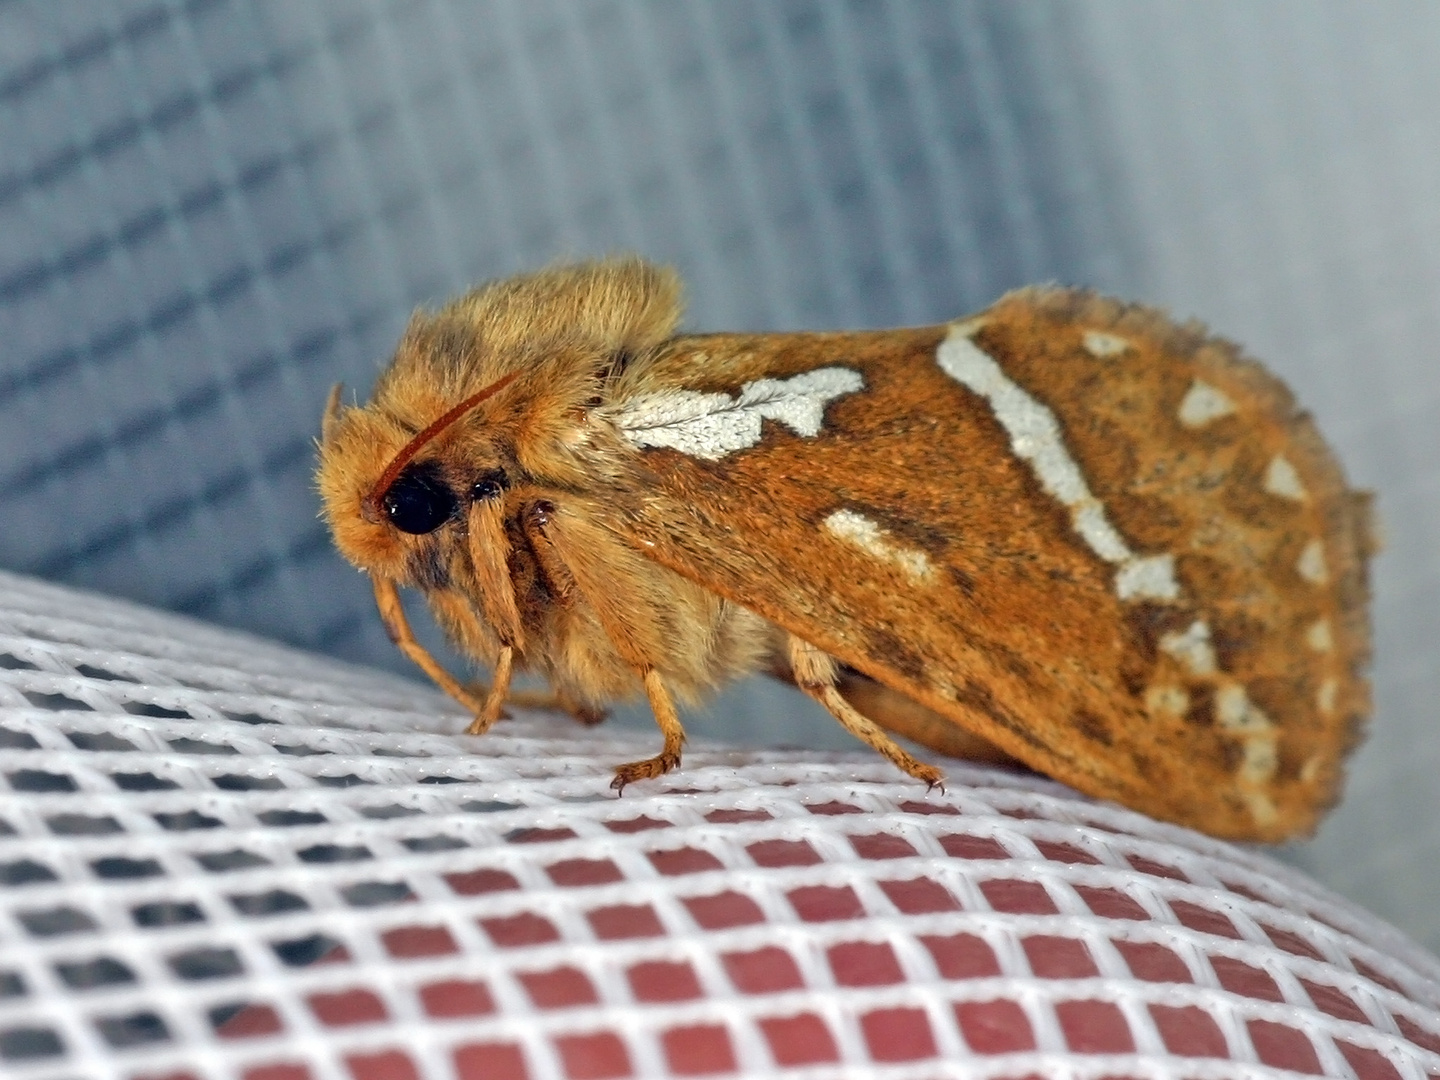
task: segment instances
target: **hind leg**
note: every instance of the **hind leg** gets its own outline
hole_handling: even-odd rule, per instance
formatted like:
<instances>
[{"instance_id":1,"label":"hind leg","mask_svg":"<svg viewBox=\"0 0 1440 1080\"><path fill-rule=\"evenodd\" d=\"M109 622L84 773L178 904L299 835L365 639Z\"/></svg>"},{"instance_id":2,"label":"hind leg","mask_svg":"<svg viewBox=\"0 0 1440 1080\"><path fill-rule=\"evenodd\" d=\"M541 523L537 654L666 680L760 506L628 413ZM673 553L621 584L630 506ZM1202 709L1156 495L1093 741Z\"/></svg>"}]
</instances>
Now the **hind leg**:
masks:
<instances>
[{"instance_id":1,"label":"hind leg","mask_svg":"<svg viewBox=\"0 0 1440 1080\"><path fill-rule=\"evenodd\" d=\"M939 769L919 761L900 747L879 725L859 712L838 690L839 673L838 666L832 657L792 634L788 639L788 655L796 684L801 690L824 706L845 729L881 754L904 772L932 787L942 784L944 775Z\"/></svg>"}]
</instances>

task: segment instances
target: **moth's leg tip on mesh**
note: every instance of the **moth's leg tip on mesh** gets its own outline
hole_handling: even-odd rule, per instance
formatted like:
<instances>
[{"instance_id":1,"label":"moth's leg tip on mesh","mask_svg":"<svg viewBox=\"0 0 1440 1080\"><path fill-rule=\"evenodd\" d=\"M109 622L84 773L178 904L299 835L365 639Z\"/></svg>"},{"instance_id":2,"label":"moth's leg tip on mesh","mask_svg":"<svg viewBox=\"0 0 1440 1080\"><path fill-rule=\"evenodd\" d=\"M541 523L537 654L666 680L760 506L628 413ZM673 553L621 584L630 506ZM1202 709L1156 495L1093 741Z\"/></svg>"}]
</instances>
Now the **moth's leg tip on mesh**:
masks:
<instances>
[{"instance_id":1,"label":"moth's leg tip on mesh","mask_svg":"<svg viewBox=\"0 0 1440 1080\"><path fill-rule=\"evenodd\" d=\"M654 757L617 766L610 787L620 793L630 783L641 780L655 779L672 771L680 766L681 758L680 752L667 749Z\"/></svg>"}]
</instances>

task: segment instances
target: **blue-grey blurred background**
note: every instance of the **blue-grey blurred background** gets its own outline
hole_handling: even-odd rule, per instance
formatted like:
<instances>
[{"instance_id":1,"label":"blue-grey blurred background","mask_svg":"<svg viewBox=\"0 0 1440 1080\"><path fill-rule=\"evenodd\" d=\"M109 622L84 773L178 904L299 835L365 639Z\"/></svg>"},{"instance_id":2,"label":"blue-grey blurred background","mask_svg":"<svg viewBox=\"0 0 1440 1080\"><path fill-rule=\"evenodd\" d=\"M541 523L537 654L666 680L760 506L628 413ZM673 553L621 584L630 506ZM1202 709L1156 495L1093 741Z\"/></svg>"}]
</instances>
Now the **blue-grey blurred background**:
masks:
<instances>
[{"instance_id":1,"label":"blue-grey blurred background","mask_svg":"<svg viewBox=\"0 0 1440 1080\"><path fill-rule=\"evenodd\" d=\"M312 440L327 387L341 379L365 392L414 305L557 257L633 249L678 266L690 283L692 326L707 329L867 326L936 321L983 306L1008 287L1042 279L1082 283L1198 316L1270 362L1317 414L1358 483L1378 489L1390 547L1377 567L1377 718L1341 811L1287 858L1440 950L1440 746L1435 719L1440 588L1440 5L1417 2L999 3L798 0L0 0L0 566L157 604L359 661L405 669L380 630L364 580L339 562L315 513ZM691 730L740 740L842 745L846 737L792 693L756 682L725 695Z\"/></svg>"}]
</instances>

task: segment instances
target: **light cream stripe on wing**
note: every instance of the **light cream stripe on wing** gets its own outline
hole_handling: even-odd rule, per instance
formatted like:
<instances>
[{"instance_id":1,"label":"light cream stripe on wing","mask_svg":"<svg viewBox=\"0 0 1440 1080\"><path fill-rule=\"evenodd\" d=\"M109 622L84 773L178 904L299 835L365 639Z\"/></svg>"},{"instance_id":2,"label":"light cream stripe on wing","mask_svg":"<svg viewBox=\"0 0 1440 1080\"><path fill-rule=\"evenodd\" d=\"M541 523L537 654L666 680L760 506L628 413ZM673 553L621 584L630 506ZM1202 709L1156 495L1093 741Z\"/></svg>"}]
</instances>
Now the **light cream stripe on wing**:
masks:
<instances>
[{"instance_id":1,"label":"light cream stripe on wing","mask_svg":"<svg viewBox=\"0 0 1440 1080\"><path fill-rule=\"evenodd\" d=\"M1028 464L1045 491L1069 509L1073 528L1096 555L1118 567L1114 587L1121 600L1176 600L1179 595L1172 555L1141 556L1134 553L1110 522L1100 501L1090 492L1078 465L1064 446L1059 423L1051 410L1009 379L997 363L974 343L971 336L984 324L977 319L954 325L937 350L937 361L945 373L985 399L1009 436L1013 452Z\"/></svg>"},{"instance_id":2,"label":"light cream stripe on wing","mask_svg":"<svg viewBox=\"0 0 1440 1080\"><path fill-rule=\"evenodd\" d=\"M780 379L765 378L746 383L735 397L722 392L703 393L682 388L644 395L627 402L610 417L622 436L638 448L667 447L711 462L761 443L763 418L784 423L797 435L812 439L822 430L825 407L834 399L860 391L865 383L859 372L839 366L828 366Z\"/></svg>"},{"instance_id":3,"label":"light cream stripe on wing","mask_svg":"<svg viewBox=\"0 0 1440 1080\"><path fill-rule=\"evenodd\" d=\"M857 547L875 558L896 568L914 584L929 584L935 577L934 567L926 553L899 543L869 518L854 510L843 508L833 512L824 519L822 526L828 533Z\"/></svg>"}]
</instances>

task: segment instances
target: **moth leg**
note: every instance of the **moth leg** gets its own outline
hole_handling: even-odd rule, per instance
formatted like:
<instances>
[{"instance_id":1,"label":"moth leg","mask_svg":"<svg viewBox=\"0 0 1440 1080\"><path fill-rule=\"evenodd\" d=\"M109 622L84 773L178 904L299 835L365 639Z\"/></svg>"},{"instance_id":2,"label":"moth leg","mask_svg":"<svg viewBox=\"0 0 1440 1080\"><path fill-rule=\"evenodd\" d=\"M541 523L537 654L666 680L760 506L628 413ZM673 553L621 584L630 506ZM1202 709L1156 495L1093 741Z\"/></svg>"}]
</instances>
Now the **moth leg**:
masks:
<instances>
[{"instance_id":1,"label":"moth leg","mask_svg":"<svg viewBox=\"0 0 1440 1080\"><path fill-rule=\"evenodd\" d=\"M534 691L522 690L512 690L506 699L507 703L519 707L566 712L577 722L587 727L601 724L609 716L606 711L578 701L560 689Z\"/></svg>"},{"instance_id":2,"label":"moth leg","mask_svg":"<svg viewBox=\"0 0 1440 1080\"><path fill-rule=\"evenodd\" d=\"M467 540L472 567L476 576L478 598L484 614L503 646L524 650L524 635L509 566L511 547L504 526L504 508L500 500L477 500L471 507L468 517Z\"/></svg>"},{"instance_id":3,"label":"moth leg","mask_svg":"<svg viewBox=\"0 0 1440 1080\"><path fill-rule=\"evenodd\" d=\"M514 698L510 694L510 681L514 663L514 649L502 641L494 666L494 676L489 684L470 682L464 685L472 700L481 701L478 706L467 704L474 717L466 731L470 734L483 734L497 720L505 717L504 704ZM432 607L441 617L441 622L449 624L449 632L459 639L462 650L473 654L483 651L487 636L468 601L453 591L433 590L427 596Z\"/></svg>"},{"instance_id":4,"label":"moth leg","mask_svg":"<svg viewBox=\"0 0 1440 1080\"><path fill-rule=\"evenodd\" d=\"M540 575L554 600L562 607L572 606L576 585L573 577L544 532L539 516L531 509L519 517L530 552L534 557ZM592 726L605 720L608 714L603 710L579 701L560 688L544 691L509 690L503 702L521 707L564 711L584 726ZM482 525L489 535L485 542L491 552L506 544L495 521L487 520ZM513 624L519 628L518 607L512 596L506 606L515 610ZM497 669L496 687L501 682Z\"/></svg>"},{"instance_id":5,"label":"moth leg","mask_svg":"<svg viewBox=\"0 0 1440 1080\"><path fill-rule=\"evenodd\" d=\"M621 793L625 786L634 781L654 778L669 772L680 764L685 734L672 700L657 671L651 668L643 672L644 686L654 717L663 737L662 751L652 758L626 763L616 767L610 787Z\"/></svg>"},{"instance_id":6,"label":"moth leg","mask_svg":"<svg viewBox=\"0 0 1440 1080\"><path fill-rule=\"evenodd\" d=\"M572 605L577 586L574 576L557 551L554 544L546 531L548 516L541 503L522 516L522 527L539 569L540 574L553 597L560 606L568 608Z\"/></svg>"},{"instance_id":7,"label":"moth leg","mask_svg":"<svg viewBox=\"0 0 1440 1080\"><path fill-rule=\"evenodd\" d=\"M554 504L542 500L533 506L529 515L537 532L550 546L557 563L563 566L577 593L588 602L607 637L617 652L642 680L652 712L663 737L662 751L654 757L621 765L616 768L611 787L619 792L631 782L663 775L680 765L685 734L674 704L650 654L641 640L642 632L627 621L612 590L606 587L607 571L597 558L597 545L584 543L582 537L569 535L566 521L556 517Z\"/></svg>"},{"instance_id":8,"label":"moth leg","mask_svg":"<svg viewBox=\"0 0 1440 1080\"><path fill-rule=\"evenodd\" d=\"M510 690L515 651L524 649L523 630L508 566L510 546L504 527L504 509L502 501L492 499L474 501L468 515L468 543L472 567L477 579L479 597L486 617L499 639L500 647L491 684L484 703L467 729L468 734L479 735L488 730L504 713L504 705Z\"/></svg>"},{"instance_id":9,"label":"moth leg","mask_svg":"<svg viewBox=\"0 0 1440 1080\"><path fill-rule=\"evenodd\" d=\"M492 679L486 698L480 710L476 712L465 733L472 735L482 735L499 719L504 715L504 705L510 694L510 686L513 669L514 648L508 644L502 646L499 652Z\"/></svg>"},{"instance_id":10,"label":"moth leg","mask_svg":"<svg viewBox=\"0 0 1440 1080\"><path fill-rule=\"evenodd\" d=\"M946 717L930 709L911 698L853 670L842 668L838 680L838 688L845 699L859 711L892 734L897 734L946 756L972 761L1024 767L1020 762L990 742L965 730Z\"/></svg>"},{"instance_id":11,"label":"moth leg","mask_svg":"<svg viewBox=\"0 0 1440 1080\"><path fill-rule=\"evenodd\" d=\"M389 637L405 656L415 663L443 690L478 717L486 705L448 673L414 637L406 616L394 580L378 575L371 575L378 610Z\"/></svg>"},{"instance_id":12,"label":"moth leg","mask_svg":"<svg viewBox=\"0 0 1440 1080\"><path fill-rule=\"evenodd\" d=\"M801 690L824 706L844 728L881 754L904 772L933 788L942 783L945 775L938 769L919 761L902 749L879 726L856 710L841 694L837 686L839 675L838 666L833 658L809 643L792 634L788 638L788 653L796 684Z\"/></svg>"},{"instance_id":13,"label":"moth leg","mask_svg":"<svg viewBox=\"0 0 1440 1080\"><path fill-rule=\"evenodd\" d=\"M561 690L519 690L508 685L508 674L502 669L506 658L497 654L494 678L488 683L471 680L464 684L467 691L485 702L479 710L473 710L477 716L489 715L488 710L495 709L495 719L502 719L508 716L503 706L512 705L527 708L565 711L582 724L593 725L607 718L604 712L574 699ZM431 591L426 599L450 626L450 633L458 637L462 650L473 654L484 651L487 636L469 602L453 591ZM513 671L515 658L512 651L508 664Z\"/></svg>"}]
</instances>

